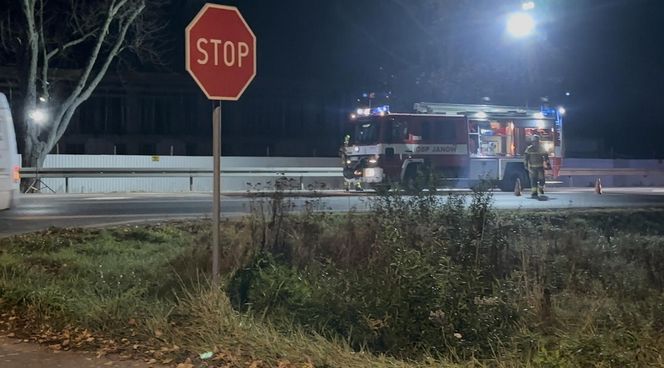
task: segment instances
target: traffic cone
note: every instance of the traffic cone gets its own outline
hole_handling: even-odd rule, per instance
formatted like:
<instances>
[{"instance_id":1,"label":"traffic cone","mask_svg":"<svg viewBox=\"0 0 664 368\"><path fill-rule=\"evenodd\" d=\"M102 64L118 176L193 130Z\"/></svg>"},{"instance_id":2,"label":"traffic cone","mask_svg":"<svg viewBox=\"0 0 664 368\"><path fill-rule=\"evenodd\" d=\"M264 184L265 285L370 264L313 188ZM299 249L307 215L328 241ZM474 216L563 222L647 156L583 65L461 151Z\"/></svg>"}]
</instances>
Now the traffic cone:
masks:
<instances>
[{"instance_id":1,"label":"traffic cone","mask_svg":"<svg viewBox=\"0 0 664 368\"><path fill-rule=\"evenodd\" d=\"M521 183L519 178L516 178L515 186L514 188L514 192L515 196L521 196L522 192L522 190Z\"/></svg>"},{"instance_id":2,"label":"traffic cone","mask_svg":"<svg viewBox=\"0 0 664 368\"><path fill-rule=\"evenodd\" d=\"M602 188L601 179L599 178L596 179L595 188L595 193L598 194L602 194Z\"/></svg>"}]
</instances>

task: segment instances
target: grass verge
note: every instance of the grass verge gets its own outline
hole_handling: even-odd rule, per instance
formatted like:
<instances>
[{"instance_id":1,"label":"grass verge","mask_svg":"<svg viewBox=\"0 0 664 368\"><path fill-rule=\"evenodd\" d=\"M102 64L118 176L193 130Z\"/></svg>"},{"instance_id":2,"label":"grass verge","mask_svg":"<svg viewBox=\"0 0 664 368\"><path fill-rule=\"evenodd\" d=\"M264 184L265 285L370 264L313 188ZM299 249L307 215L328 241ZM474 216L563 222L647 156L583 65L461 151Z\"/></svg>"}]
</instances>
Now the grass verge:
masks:
<instances>
[{"instance_id":1,"label":"grass verge","mask_svg":"<svg viewBox=\"0 0 664 368\"><path fill-rule=\"evenodd\" d=\"M424 195L410 197L384 196L374 203L370 214L329 215L314 198L299 215L291 213L287 197L258 199L251 217L222 224L224 283L214 286L207 281L209 266L209 222L182 222L140 227L128 226L104 230L52 230L0 240L0 327L6 334L47 344L54 349L89 349L166 364L186 363L198 366L261 367L418 367L422 366L493 367L664 367L664 260L664 210L647 210L560 212L493 212L489 193L476 192L465 207L462 198Z\"/></svg>"}]
</instances>

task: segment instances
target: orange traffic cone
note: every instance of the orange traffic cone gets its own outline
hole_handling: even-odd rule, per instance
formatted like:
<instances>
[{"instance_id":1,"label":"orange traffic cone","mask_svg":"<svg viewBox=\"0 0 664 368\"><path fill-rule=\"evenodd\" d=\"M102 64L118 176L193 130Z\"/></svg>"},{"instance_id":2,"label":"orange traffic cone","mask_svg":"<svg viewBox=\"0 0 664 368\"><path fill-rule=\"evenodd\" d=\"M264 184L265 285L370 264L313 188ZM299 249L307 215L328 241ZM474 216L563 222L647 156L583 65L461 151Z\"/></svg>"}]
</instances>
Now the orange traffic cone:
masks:
<instances>
[{"instance_id":1,"label":"orange traffic cone","mask_svg":"<svg viewBox=\"0 0 664 368\"><path fill-rule=\"evenodd\" d=\"M602 188L601 179L599 178L596 179L595 188L595 193L598 194L602 194Z\"/></svg>"},{"instance_id":2,"label":"orange traffic cone","mask_svg":"<svg viewBox=\"0 0 664 368\"><path fill-rule=\"evenodd\" d=\"M519 178L517 178L515 183L514 192L515 196L521 196L522 192L522 190L521 183Z\"/></svg>"}]
</instances>

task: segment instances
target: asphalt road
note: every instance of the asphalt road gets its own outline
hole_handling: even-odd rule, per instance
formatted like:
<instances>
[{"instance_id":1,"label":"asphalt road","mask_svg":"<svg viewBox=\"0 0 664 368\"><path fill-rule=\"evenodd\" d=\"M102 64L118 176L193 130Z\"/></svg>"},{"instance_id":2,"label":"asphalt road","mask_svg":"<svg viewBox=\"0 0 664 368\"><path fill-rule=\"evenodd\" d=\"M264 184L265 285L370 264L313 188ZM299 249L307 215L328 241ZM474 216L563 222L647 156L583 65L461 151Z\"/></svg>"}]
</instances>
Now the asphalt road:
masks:
<instances>
[{"instance_id":1,"label":"asphalt road","mask_svg":"<svg viewBox=\"0 0 664 368\"><path fill-rule=\"evenodd\" d=\"M184 194L170 193L168 194L98 194L76 195L45 195L39 194L22 196L18 206L10 210L0 212L0 236L39 230L54 226L58 227L105 226L118 224L151 222L168 219L193 218L203 218L211 216L211 195L206 193L188 193ZM511 193L495 192L495 207L499 209L539 209L664 207L664 188L629 188L605 190L603 195L596 195L591 187L582 189L554 189L548 193L548 200L542 201L528 198L527 193L518 198ZM322 199L325 209L342 213L354 207L358 211L366 210L372 198L370 192L363 195L329 192ZM222 196L222 216L237 217L249 213L251 200L244 195L239 194ZM313 198L294 197L290 199L297 210Z\"/></svg>"}]
</instances>

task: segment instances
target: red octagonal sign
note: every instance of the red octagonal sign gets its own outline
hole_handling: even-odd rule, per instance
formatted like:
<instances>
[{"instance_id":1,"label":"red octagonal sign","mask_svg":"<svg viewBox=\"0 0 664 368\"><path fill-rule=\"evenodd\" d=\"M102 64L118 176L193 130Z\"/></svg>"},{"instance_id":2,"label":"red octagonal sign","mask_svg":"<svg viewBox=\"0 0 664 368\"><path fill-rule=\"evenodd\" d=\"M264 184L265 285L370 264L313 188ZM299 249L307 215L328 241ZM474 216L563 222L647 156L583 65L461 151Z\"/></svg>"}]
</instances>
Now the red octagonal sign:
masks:
<instances>
[{"instance_id":1,"label":"red octagonal sign","mask_svg":"<svg viewBox=\"0 0 664 368\"><path fill-rule=\"evenodd\" d=\"M210 100L238 100L256 74L256 37L236 7L211 4L206 4L186 28L186 69L191 75Z\"/></svg>"}]
</instances>

